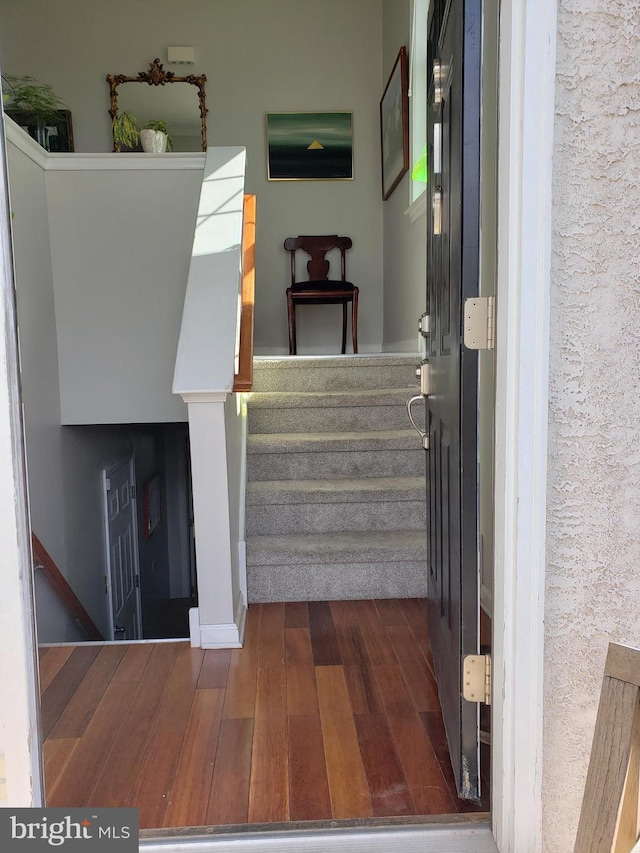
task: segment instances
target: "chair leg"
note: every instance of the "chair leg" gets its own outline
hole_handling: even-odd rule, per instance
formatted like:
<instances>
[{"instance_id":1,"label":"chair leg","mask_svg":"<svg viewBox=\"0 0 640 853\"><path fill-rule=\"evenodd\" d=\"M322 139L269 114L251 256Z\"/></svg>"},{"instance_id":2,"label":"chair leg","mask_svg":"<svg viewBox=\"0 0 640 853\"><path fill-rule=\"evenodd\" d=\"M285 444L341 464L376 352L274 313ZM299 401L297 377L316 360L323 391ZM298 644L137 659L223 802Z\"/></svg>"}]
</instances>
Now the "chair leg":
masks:
<instances>
[{"instance_id":1,"label":"chair leg","mask_svg":"<svg viewBox=\"0 0 640 853\"><path fill-rule=\"evenodd\" d=\"M342 315L343 313L342 321L342 340L341 353L344 354L346 353L346 345L347 323L347 300L345 299L342 303Z\"/></svg>"},{"instance_id":2,"label":"chair leg","mask_svg":"<svg viewBox=\"0 0 640 853\"><path fill-rule=\"evenodd\" d=\"M359 291L357 286L354 289L352 304L352 334L353 352L355 355L358 351L357 334L357 329L358 323L357 319L358 311L358 297Z\"/></svg>"},{"instance_id":3,"label":"chair leg","mask_svg":"<svg viewBox=\"0 0 640 853\"><path fill-rule=\"evenodd\" d=\"M289 355L293 355L297 354L296 330L295 319L295 307L291 292L287 289L288 326L289 340Z\"/></svg>"}]
</instances>

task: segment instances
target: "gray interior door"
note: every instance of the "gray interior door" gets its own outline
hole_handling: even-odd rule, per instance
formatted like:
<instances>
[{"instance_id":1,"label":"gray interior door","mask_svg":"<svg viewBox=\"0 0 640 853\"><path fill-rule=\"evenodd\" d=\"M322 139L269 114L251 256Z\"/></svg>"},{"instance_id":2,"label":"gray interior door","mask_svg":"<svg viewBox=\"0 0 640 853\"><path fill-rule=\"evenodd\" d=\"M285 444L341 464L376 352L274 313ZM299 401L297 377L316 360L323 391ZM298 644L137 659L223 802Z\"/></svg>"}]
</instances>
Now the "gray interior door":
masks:
<instances>
[{"instance_id":1,"label":"gray interior door","mask_svg":"<svg viewBox=\"0 0 640 853\"><path fill-rule=\"evenodd\" d=\"M427 348L430 391L426 404L430 448L427 454L429 610L429 629L437 680L451 757L460 797L479 798L479 773L478 706L462 699L462 658L467 654L478 654L479 606L477 441L478 425L478 353L465 348L462 342L463 300L478 295L479 277L480 82L481 0L435 0L429 40L431 78L428 105L429 172L427 189L431 200L428 222L427 310L430 320Z\"/></svg>"}]
</instances>

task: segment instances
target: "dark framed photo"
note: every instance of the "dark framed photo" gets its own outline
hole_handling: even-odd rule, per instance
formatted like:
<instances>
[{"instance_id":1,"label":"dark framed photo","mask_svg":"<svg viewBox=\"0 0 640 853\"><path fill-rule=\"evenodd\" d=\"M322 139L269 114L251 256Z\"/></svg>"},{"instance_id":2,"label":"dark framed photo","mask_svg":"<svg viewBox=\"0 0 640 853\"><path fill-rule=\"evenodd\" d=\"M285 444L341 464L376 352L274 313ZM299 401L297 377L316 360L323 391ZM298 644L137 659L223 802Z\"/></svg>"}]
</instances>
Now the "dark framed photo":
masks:
<instances>
[{"instance_id":1,"label":"dark framed photo","mask_svg":"<svg viewBox=\"0 0 640 853\"><path fill-rule=\"evenodd\" d=\"M409 168L409 124L407 56L406 49L403 45L400 49L380 102L381 161L382 165L382 192L383 200L387 200Z\"/></svg>"},{"instance_id":2,"label":"dark framed photo","mask_svg":"<svg viewBox=\"0 0 640 853\"><path fill-rule=\"evenodd\" d=\"M49 152L74 152L74 145L71 112L67 110L58 110L58 121L45 126L39 125L34 119L33 114L16 110L6 109L6 114Z\"/></svg>"},{"instance_id":3,"label":"dark framed photo","mask_svg":"<svg viewBox=\"0 0 640 853\"><path fill-rule=\"evenodd\" d=\"M266 114L267 154L268 181L315 180L353 180L353 131L352 112L280 112Z\"/></svg>"}]
</instances>

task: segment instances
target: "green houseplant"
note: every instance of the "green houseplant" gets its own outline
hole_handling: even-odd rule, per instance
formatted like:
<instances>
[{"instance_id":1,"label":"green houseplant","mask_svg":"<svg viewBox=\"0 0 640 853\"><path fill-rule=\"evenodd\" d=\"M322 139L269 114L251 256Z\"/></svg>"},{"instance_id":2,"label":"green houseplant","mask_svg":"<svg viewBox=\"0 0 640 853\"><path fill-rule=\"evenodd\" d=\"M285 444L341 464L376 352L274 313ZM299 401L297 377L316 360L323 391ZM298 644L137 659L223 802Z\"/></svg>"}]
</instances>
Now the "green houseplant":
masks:
<instances>
[{"instance_id":1,"label":"green houseplant","mask_svg":"<svg viewBox=\"0 0 640 853\"><path fill-rule=\"evenodd\" d=\"M19 76L4 74L2 78L3 105L6 113L20 124L26 126L29 132L43 147L47 148L48 127L55 127L62 124L64 120L59 111L67 106L57 96L52 86L48 84L41 83L31 76Z\"/></svg>"},{"instance_id":2,"label":"green houseplant","mask_svg":"<svg viewBox=\"0 0 640 853\"><path fill-rule=\"evenodd\" d=\"M141 128L135 115L128 111L118 112L113 122L113 131L114 141L117 150L124 148L134 149L140 143L145 151L160 153L173 150L173 142L170 135L167 123L162 119L148 121Z\"/></svg>"}]
</instances>

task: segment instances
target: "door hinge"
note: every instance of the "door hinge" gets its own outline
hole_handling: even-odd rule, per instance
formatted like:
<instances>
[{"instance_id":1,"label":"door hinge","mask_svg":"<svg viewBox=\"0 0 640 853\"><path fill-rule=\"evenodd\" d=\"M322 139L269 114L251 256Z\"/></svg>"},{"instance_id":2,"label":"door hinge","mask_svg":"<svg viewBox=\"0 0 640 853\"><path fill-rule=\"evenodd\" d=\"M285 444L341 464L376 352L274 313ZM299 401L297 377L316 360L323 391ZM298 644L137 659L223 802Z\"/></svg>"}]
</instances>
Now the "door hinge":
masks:
<instances>
[{"instance_id":1,"label":"door hinge","mask_svg":"<svg viewBox=\"0 0 640 853\"><path fill-rule=\"evenodd\" d=\"M105 588L105 594L109 595L109 579L108 575L106 575L104 576Z\"/></svg>"},{"instance_id":2,"label":"door hinge","mask_svg":"<svg viewBox=\"0 0 640 853\"><path fill-rule=\"evenodd\" d=\"M464 344L468 349L477 350L493 350L495 346L495 296L467 298L464 303Z\"/></svg>"},{"instance_id":3,"label":"door hinge","mask_svg":"<svg viewBox=\"0 0 640 853\"><path fill-rule=\"evenodd\" d=\"M136 486L131 484L130 489L130 496L131 500L135 500L136 498Z\"/></svg>"},{"instance_id":4,"label":"door hinge","mask_svg":"<svg viewBox=\"0 0 640 853\"><path fill-rule=\"evenodd\" d=\"M107 478L105 480L105 485L106 491L109 491L111 488L110 480L111 479Z\"/></svg>"},{"instance_id":5,"label":"door hinge","mask_svg":"<svg viewBox=\"0 0 640 853\"><path fill-rule=\"evenodd\" d=\"M135 587L138 588L140 587L140 579L139 575L135 575Z\"/></svg>"},{"instance_id":6,"label":"door hinge","mask_svg":"<svg viewBox=\"0 0 640 853\"><path fill-rule=\"evenodd\" d=\"M463 658L463 698L468 701L490 705L492 681L491 670L491 655L469 655Z\"/></svg>"},{"instance_id":7,"label":"door hinge","mask_svg":"<svg viewBox=\"0 0 640 853\"><path fill-rule=\"evenodd\" d=\"M420 333L423 337L427 337L430 332L430 315L426 312L421 315L418 325L418 328Z\"/></svg>"}]
</instances>

